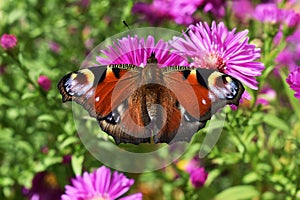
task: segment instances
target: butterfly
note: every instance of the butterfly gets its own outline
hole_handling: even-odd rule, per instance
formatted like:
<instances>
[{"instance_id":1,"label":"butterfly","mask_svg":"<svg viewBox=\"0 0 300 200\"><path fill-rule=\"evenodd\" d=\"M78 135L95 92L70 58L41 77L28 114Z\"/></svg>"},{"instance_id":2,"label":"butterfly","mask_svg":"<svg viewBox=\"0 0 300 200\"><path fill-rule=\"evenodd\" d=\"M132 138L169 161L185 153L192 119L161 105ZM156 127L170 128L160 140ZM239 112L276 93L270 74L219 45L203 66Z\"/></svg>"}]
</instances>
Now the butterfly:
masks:
<instances>
[{"instance_id":1,"label":"butterfly","mask_svg":"<svg viewBox=\"0 0 300 200\"><path fill-rule=\"evenodd\" d=\"M229 75L214 70L184 66L172 66L160 68L154 52L147 60L147 64L143 67L130 64L113 64L105 66L99 66L91 67L72 72L64 76L58 83L58 88L62 96L62 102L74 101L82 106L92 117L96 118L102 130L111 135L114 139L116 144L123 143L131 143L136 144L148 142L161 143L172 143L178 141L190 141L191 137L199 130L205 126L207 121L221 108L228 104L238 105L241 97L244 91L244 88L240 81Z\"/></svg>"}]
</instances>

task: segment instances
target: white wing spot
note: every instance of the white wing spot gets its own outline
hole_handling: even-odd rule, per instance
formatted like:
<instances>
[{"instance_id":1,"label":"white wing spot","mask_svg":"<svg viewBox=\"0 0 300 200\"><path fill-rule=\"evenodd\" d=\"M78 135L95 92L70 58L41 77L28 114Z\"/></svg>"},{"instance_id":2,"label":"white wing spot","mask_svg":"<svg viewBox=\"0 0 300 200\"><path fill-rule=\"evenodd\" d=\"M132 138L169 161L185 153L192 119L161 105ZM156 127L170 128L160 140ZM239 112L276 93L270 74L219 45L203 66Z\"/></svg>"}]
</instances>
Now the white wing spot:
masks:
<instances>
[{"instance_id":1,"label":"white wing spot","mask_svg":"<svg viewBox=\"0 0 300 200\"><path fill-rule=\"evenodd\" d=\"M97 103L100 99L100 97L96 97L95 100Z\"/></svg>"},{"instance_id":2,"label":"white wing spot","mask_svg":"<svg viewBox=\"0 0 300 200\"><path fill-rule=\"evenodd\" d=\"M202 104L206 105L206 100L204 99L202 99Z\"/></svg>"}]
</instances>

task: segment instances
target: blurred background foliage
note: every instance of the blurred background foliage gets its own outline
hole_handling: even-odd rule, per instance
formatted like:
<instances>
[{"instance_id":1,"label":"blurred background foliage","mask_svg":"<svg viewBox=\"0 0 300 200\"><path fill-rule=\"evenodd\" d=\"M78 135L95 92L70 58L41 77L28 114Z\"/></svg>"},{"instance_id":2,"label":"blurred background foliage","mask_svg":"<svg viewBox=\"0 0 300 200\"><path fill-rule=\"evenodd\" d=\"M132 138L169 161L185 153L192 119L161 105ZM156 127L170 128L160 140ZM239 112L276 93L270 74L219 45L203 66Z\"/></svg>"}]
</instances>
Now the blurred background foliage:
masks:
<instances>
[{"instance_id":1,"label":"blurred background foliage","mask_svg":"<svg viewBox=\"0 0 300 200\"><path fill-rule=\"evenodd\" d=\"M131 10L135 2L131 0L103 0L99 1L57 0L48 1L30 0L17 1L13 0L0 1L0 35L7 33L15 35L18 40L17 47L11 51L1 50L0 64L2 70L0 77L0 199L24 199L22 191L26 188L30 188L32 179L37 172L48 171L55 174L60 189L65 186L76 171L93 169L102 165L86 151L77 134L70 104L63 105L56 84L62 76L71 71L77 70L90 51L98 44L110 36L128 30L121 22L125 19L132 29L149 26L148 22L138 18ZM276 47L271 42L278 30L279 26L264 26L257 22L242 23L232 20L233 16L228 12L223 19L229 30L236 26L238 30L249 29L250 40L262 47L262 61L266 65L266 69L260 79L260 90L267 84L276 91L276 98L271 100L267 106L255 103L260 91L251 93L253 97L252 102L244 103L236 112L228 108L224 109L227 119L220 139L210 154L200 161L210 175L202 188L193 188L189 181L189 176L178 168L176 163L158 171L142 174L129 174L136 182L133 191L141 191L144 195L144 199L232 199L299 199L300 171L299 149L300 145L300 109L299 103L285 81L288 71L284 67L278 76L271 74L275 67L274 59L286 44L283 37L281 46ZM196 156L205 135L206 128L195 136L190 147L181 160L189 160ZM45 75L53 82L50 91L44 91L37 82L39 75ZM172 21L165 21L159 26L179 31L185 30L185 26L176 24ZM202 20L210 23L215 18L210 14L203 14L197 11ZM289 29L284 37L294 31Z\"/></svg>"}]
</instances>

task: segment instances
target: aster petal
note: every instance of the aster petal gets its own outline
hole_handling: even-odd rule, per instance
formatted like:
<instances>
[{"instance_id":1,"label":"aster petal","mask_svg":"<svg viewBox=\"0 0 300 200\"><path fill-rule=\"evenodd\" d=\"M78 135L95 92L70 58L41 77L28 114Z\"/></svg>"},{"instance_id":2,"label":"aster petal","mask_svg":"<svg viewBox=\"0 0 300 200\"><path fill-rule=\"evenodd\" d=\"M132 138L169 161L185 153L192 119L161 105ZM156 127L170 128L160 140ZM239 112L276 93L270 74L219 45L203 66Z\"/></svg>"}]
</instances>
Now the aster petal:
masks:
<instances>
[{"instance_id":1,"label":"aster petal","mask_svg":"<svg viewBox=\"0 0 300 200\"><path fill-rule=\"evenodd\" d=\"M170 53L170 47L168 43L160 39L155 45L155 40L153 36L148 36L145 42L144 38L139 39L137 35L133 37L129 36L125 37L113 43L113 46L110 46L105 49L100 51L103 55L96 57L96 61L100 63L101 65L106 64L133 64L138 66L142 64L146 66L147 59L151 54L154 51L158 60L158 64L162 67L173 65L187 65L186 60L182 57L176 54Z\"/></svg>"},{"instance_id":2,"label":"aster petal","mask_svg":"<svg viewBox=\"0 0 300 200\"><path fill-rule=\"evenodd\" d=\"M112 187L110 188L110 192L111 198L116 198L122 195L128 191L131 186L134 182L134 181L135 180L126 178L123 174L119 174L116 172L114 172L113 177Z\"/></svg>"},{"instance_id":3,"label":"aster petal","mask_svg":"<svg viewBox=\"0 0 300 200\"><path fill-rule=\"evenodd\" d=\"M95 179L94 185L95 189L101 194L102 194L106 193L109 189L110 184L111 180L111 174L109 169L103 166L99 168L93 173L95 174L94 181Z\"/></svg>"},{"instance_id":4,"label":"aster petal","mask_svg":"<svg viewBox=\"0 0 300 200\"><path fill-rule=\"evenodd\" d=\"M134 193L136 194L132 194L125 197L118 199L121 200L142 200L142 193Z\"/></svg>"},{"instance_id":5,"label":"aster petal","mask_svg":"<svg viewBox=\"0 0 300 200\"><path fill-rule=\"evenodd\" d=\"M83 180L84 184L83 187L88 191L93 194L97 193L96 192L95 189L93 185L93 183L90 176L86 171L83 175Z\"/></svg>"}]
</instances>

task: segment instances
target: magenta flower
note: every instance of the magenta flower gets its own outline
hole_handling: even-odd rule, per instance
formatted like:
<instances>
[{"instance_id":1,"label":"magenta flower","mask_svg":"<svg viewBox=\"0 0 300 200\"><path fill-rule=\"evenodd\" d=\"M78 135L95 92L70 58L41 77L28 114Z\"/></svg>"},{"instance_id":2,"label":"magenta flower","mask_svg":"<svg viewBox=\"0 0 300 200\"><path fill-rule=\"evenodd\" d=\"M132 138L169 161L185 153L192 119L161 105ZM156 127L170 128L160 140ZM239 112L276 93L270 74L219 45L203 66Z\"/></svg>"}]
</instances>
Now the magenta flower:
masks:
<instances>
[{"instance_id":1,"label":"magenta flower","mask_svg":"<svg viewBox=\"0 0 300 200\"><path fill-rule=\"evenodd\" d=\"M197 188L202 187L206 181L208 174L205 170L204 167L200 167L200 161L199 157L195 156L195 157L189 160L182 160L177 163L178 168L186 172L190 175L190 180L193 186Z\"/></svg>"},{"instance_id":2,"label":"magenta flower","mask_svg":"<svg viewBox=\"0 0 300 200\"><path fill-rule=\"evenodd\" d=\"M262 22L266 22L274 24L279 22L281 18L282 12L277 6L275 3L268 3L264 4L258 4L255 9L254 13L254 17L258 20Z\"/></svg>"},{"instance_id":3,"label":"magenta flower","mask_svg":"<svg viewBox=\"0 0 300 200\"><path fill-rule=\"evenodd\" d=\"M232 76L238 79L252 89L257 89L257 82L255 78L256 76L260 76L264 67L263 63L255 61L256 59L260 58L260 49L251 44L248 43L249 39L247 36L248 30L245 30L241 32L235 33L235 29L229 32L222 22L217 25L214 21L211 27L206 23L201 23L189 26L190 31L186 34L184 34L184 38L180 38L176 37L171 43L175 50L174 52L185 56L185 57L193 59L191 65L200 68L214 69Z\"/></svg>"},{"instance_id":4,"label":"magenta flower","mask_svg":"<svg viewBox=\"0 0 300 200\"><path fill-rule=\"evenodd\" d=\"M46 91L50 90L51 86L51 81L47 76L41 75L40 77L39 75L38 82L38 83L42 89Z\"/></svg>"},{"instance_id":5,"label":"magenta flower","mask_svg":"<svg viewBox=\"0 0 300 200\"><path fill-rule=\"evenodd\" d=\"M232 11L237 18L244 22L245 21L246 21L252 17L254 10L252 2L249 0L240 0L238 1L232 1Z\"/></svg>"},{"instance_id":6,"label":"magenta flower","mask_svg":"<svg viewBox=\"0 0 300 200\"><path fill-rule=\"evenodd\" d=\"M297 66L297 68L289 74L288 78L286 79L287 83L291 86L289 87L295 91L295 97L299 99L300 99L300 66Z\"/></svg>"},{"instance_id":7,"label":"magenta flower","mask_svg":"<svg viewBox=\"0 0 300 200\"><path fill-rule=\"evenodd\" d=\"M272 87L266 87L266 86L259 92L256 102L256 104L260 104L266 106L267 104L268 106L270 102L276 99L276 91L271 88Z\"/></svg>"},{"instance_id":8,"label":"magenta flower","mask_svg":"<svg viewBox=\"0 0 300 200\"><path fill-rule=\"evenodd\" d=\"M200 165L200 160L198 156L195 156L195 157L188 161L188 162L184 167L184 171L188 172L186 173L190 173L194 170L197 169Z\"/></svg>"},{"instance_id":9,"label":"magenta flower","mask_svg":"<svg viewBox=\"0 0 300 200\"><path fill-rule=\"evenodd\" d=\"M208 176L208 174L203 167L198 167L191 171L190 176L190 180L192 184L195 188L199 188L203 186L205 183Z\"/></svg>"},{"instance_id":10,"label":"magenta flower","mask_svg":"<svg viewBox=\"0 0 300 200\"><path fill-rule=\"evenodd\" d=\"M281 13L282 13L281 17L281 21L287 25L287 26L292 27L297 27L295 26L299 25L300 21L300 14L296 12L293 10L282 10Z\"/></svg>"},{"instance_id":11,"label":"magenta flower","mask_svg":"<svg viewBox=\"0 0 300 200\"><path fill-rule=\"evenodd\" d=\"M286 48L279 53L275 60L278 64L278 67L287 66L288 66L289 70L292 71L296 68L300 62L300 56L299 58L300 52L300 29L298 29L291 35L286 38L287 44Z\"/></svg>"},{"instance_id":12,"label":"magenta flower","mask_svg":"<svg viewBox=\"0 0 300 200\"><path fill-rule=\"evenodd\" d=\"M58 52L59 54L61 50L61 46L57 43L53 41L50 41L48 44L49 47L51 51L58 54Z\"/></svg>"},{"instance_id":13,"label":"magenta flower","mask_svg":"<svg viewBox=\"0 0 300 200\"><path fill-rule=\"evenodd\" d=\"M28 199L33 200L60 200L60 197L63 193L62 189L59 186L56 179L56 176L52 173L44 171L45 172L40 172L35 175L32 181L32 185L31 189L23 188L23 195L27 197Z\"/></svg>"},{"instance_id":14,"label":"magenta flower","mask_svg":"<svg viewBox=\"0 0 300 200\"><path fill-rule=\"evenodd\" d=\"M213 14L216 18L221 18L225 16L226 12L225 8L226 6L226 1L222 0L204 0L203 5L203 11L207 13L209 12Z\"/></svg>"},{"instance_id":15,"label":"magenta flower","mask_svg":"<svg viewBox=\"0 0 300 200\"><path fill-rule=\"evenodd\" d=\"M13 48L15 47L17 43L17 39L14 35L8 34L3 34L1 37L0 41L2 48L6 50L9 49Z\"/></svg>"},{"instance_id":16,"label":"magenta flower","mask_svg":"<svg viewBox=\"0 0 300 200\"><path fill-rule=\"evenodd\" d=\"M102 65L115 64L133 64L138 66L143 65L144 67L147 63L147 58L149 58L152 52L155 52L155 55L158 61L158 64L162 67L176 65L187 65L187 61L185 59L178 55L170 52L170 48L168 43L160 40L155 44L154 38L152 36L148 36L145 43L144 38L139 39L138 36L133 37L129 36L121 39L113 43L113 46L109 46L108 48L100 51L104 54L104 57L100 56L96 57L96 61Z\"/></svg>"},{"instance_id":17,"label":"magenta flower","mask_svg":"<svg viewBox=\"0 0 300 200\"><path fill-rule=\"evenodd\" d=\"M117 199L122 200L142 200L142 194L140 193L133 194L122 198L118 198L128 191L133 184L135 180L126 178L123 173L114 172L112 175L109 168L103 166L91 173L84 172L83 176L78 176L74 179L72 179L72 185L68 185L65 187L66 193L62 196L62 200L94 200L98 199L107 200L113 200Z\"/></svg>"},{"instance_id":18,"label":"magenta flower","mask_svg":"<svg viewBox=\"0 0 300 200\"><path fill-rule=\"evenodd\" d=\"M202 3L203 0L195 0L191 1L181 0L152 0L154 1L150 4L144 3L139 2L134 5L132 11L135 13L139 13L144 14L147 20L151 23L156 25L161 23L162 19L169 19L173 20L178 24L184 24L186 25L194 22L193 14L196 10L198 6Z\"/></svg>"}]
</instances>

